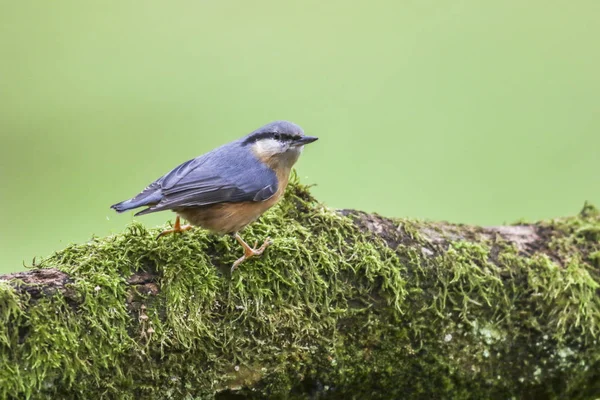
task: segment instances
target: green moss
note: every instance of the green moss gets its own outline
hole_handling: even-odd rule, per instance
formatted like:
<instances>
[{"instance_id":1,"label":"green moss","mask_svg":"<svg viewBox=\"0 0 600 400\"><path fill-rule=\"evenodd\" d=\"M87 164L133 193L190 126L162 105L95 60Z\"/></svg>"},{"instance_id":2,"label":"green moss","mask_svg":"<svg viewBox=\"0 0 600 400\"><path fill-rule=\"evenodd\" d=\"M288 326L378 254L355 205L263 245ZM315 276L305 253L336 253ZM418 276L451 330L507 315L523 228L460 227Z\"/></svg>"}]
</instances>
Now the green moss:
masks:
<instances>
[{"instance_id":1,"label":"green moss","mask_svg":"<svg viewBox=\"0 0 600 400\"><path fill-rule=\"evenodd\" d=\"M584 398L594 390L589 369L600 360L597 339L600 323L597 270L592 263L600 249L595 239L600 217L589 208L578 217L545 223L553 250L561 255L555 260L541 253L526 258L510 245L501 242L449 240L443 251L424 253L421 246L429 245L420 232L435 225L400 220L406 240L393 250L382 241L358 230L351 220L315 202L305 187L294 180L281 203L242 233L249 243L270 237L275 241L262 257L248 260L232 276L227 270L242 252L234 240L198 230L154 240L161 228L148 229L136 222L121 234L70 246L45 260L42 266L57 268L71 275L68 294L36 299L20 296L6 283L0 282L0 365L0 397L21 397L190 398L210 398L214 392L229 387L248 397L305 398L310 392L319 397L388 398L481 398L521 396L549 397L568 394ZM142 285L137 293L126 283L132 274L144 271L157 272L156 291ZM458 226L453 234L469 228Z\"/></svg>"}]
</instances>

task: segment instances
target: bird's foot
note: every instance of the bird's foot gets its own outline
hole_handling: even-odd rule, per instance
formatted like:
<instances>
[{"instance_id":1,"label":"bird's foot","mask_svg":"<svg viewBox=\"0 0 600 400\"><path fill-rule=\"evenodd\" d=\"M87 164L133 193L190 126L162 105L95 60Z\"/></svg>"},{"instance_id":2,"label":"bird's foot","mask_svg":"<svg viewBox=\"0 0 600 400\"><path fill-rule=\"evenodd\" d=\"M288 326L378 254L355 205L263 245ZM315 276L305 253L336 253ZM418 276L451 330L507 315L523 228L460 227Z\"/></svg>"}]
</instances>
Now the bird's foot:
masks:
<instances>
[{"instance_id":1,"label":"bird's foot","mask_svg":"<svg viewBox=\"0 0 600 400\"><path fill-rule=\"evenodd\" d=\"M255 248L251 248L236 232L235 237L236 239L244 249L244 255L235 261L231 269L232 273L242 262L252 257L261 255L265 250L268 246L272 244L272 242L268 236L263 243L260 248L256 249L258 242L255 242L254 247Z\"/></svg>"},{"instance_id":2,"label":"bird's foot","mask_svg":"<svg viewBox=\"0 0 600 400\"><path fill-rule=\"evenodd\" d=\"M183 232L189 230L193 228L193 226L188 224L184 225L181 225L179 216L177 216L176 219L175 223L172 229L165 230L158 235L156 239L158 239L163 236L167 234L174 233L178 233Z\"/></svg>"}]
</instances>

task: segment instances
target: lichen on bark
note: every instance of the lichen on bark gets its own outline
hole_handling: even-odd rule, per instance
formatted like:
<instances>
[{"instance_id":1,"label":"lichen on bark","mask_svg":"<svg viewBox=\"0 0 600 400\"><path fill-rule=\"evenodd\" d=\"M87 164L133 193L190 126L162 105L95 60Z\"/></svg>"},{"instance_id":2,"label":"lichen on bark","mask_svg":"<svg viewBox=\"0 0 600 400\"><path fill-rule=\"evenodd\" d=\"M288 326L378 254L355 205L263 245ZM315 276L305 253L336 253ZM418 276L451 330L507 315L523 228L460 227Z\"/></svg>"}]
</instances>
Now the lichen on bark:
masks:
<instances>
[{"instance_id":1,"label":"lichen on bark","mask_svg":"<svg viewBox=\"0 0 600 400\"><path fill-rule=\"evenodd\" d=\"M388 219L360 212L331 210L314 200L305 186L293 181L281 203L244 231L244 238L250 242L269 236L275 241L262 257L247 261L232 276L226 271L240 253L235 241L199 230L155 240L160 228L148 229L136 222L122 233L69 246L44 260L35 272L5 276L0 282L0 398L213 398L236 394L250 398L559 398L592 398L600 393L600 347L597 342L600 328L600 213L589 204L575 217L509 227L484 228L442 223Z\"/></svg>"}]
</instances>

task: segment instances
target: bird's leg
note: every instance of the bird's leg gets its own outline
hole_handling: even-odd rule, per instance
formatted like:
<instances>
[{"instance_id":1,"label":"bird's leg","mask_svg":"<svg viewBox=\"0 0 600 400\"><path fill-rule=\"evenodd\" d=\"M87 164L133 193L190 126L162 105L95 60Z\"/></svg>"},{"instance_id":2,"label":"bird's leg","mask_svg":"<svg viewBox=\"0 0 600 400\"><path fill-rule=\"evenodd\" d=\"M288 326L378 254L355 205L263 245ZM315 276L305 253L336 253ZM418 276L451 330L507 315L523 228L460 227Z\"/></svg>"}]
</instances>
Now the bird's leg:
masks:
<instances>
[{"instance_id":1,"label":"bird's leg","mask_svg":"<svg viewBox=\"0 0 600 400\"><path fill-rule=\"evenodd\" d=\"M231 269L231 273L244 261L251 257L261 255L268 246L272 244L271 239L267 237L261 247L257 249L256 248L252 248L242 239L240 235L236 232L234 235L235 239L240 243L244 250L244 254L242 257L235 261Z\"/></svg>"},{"instance_id":2,"label":"bird's leg","mask_svg":"<svg viewBox=\"0 0 600 400\"><path fill-rule=\"evenodd\" d=\"M177 216L175 222L175 223L172 229L165 230L158 235L157 239L164 235L171 233L175 233L182 232L189 230L193 228L192 225L187 224L182 226L180 222L180 218L181 217Z\"/></svg>"}]
</instances>

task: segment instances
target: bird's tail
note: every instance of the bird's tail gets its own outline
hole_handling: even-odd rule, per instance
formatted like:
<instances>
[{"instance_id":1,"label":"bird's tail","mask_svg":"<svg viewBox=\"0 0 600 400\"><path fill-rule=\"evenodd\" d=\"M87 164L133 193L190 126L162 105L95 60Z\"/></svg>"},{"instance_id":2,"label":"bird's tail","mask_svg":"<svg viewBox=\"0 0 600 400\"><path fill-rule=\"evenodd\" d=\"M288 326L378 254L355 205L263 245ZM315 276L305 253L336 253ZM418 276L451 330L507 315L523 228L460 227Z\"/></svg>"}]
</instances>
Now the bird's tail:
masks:
<instances>
[{"instance_id":1,"label":"bird's tail","mask_svg":"<svg viewBox=\"0 0 600 400\"><path fill-rule=\"evenodd\" d=\"M127 200L114 204L110 207L120 213L137 208L144 206L151 206L156 204L161 201L162 196L161 192L155 188L150 186L135 197L131 199Z\"/></svg>"},{"instance_id":2,"label":"bird's tail","mask_svg":"<svg viewBox=\"0 0 600 400\"><path fill-rule=\"evenodd\" d=\"M142 205L137 205L136 207L132 201L132 199L128 200L126 200L112 205L109 207L120 213L124 212L128 210L134 209Z\"/></svg>"}]
</instances>

